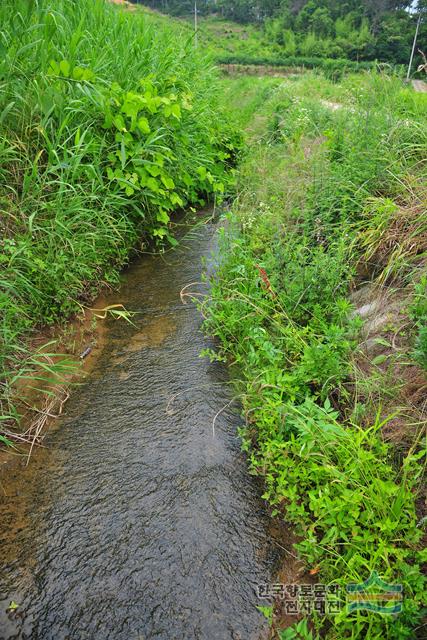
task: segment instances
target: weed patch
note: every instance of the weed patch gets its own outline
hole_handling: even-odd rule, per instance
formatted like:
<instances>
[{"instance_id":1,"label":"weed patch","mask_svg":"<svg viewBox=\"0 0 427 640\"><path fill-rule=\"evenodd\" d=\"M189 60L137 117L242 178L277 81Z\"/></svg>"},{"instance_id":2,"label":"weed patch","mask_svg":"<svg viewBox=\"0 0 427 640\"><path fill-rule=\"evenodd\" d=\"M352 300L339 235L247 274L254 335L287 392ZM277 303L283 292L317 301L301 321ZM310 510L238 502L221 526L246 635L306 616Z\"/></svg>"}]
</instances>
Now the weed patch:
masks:
<instances>
[{"instance_id":1,"label":"weed patch","mask_svg":"<svg viewBox=\"0 0 427 640\"><path fill-rule=\"evenodd\" d=\"M417 144L410 148L406 136L395 131L403 110L411 103L398 80L374 76L345 82L340 92L340 110L327 109L320 100L332 97L327 81L313 79L317 98L307 96L308 80L281 82L260 108L266 127L253 144L240 170L239 194L220 239L220 266L211 283L211 297L205 302L206 330L219 339L218 357L235 365L238 388L242 395L246 426L240 434L254 474L264 477L266 498L274 514L293 524L300 538L295 548L309 567L319 573L321 582L341 587L340 612L323 618L315 613L311 617L316 631L327 638L412 638L421 618L424 589L421 571L420 530L415 504L422 477L424 452L418 436L396 457L393 445L384 443L382 431L392 416L383 414L381 406L370 403L371 422L360 423L348 385L364 319L353 310L348 291L359 284L361 263L373 279L410 287L409 281L425 269L425 260L417 249L423 243L424 219L419 208L402 211L409 177L415 185L424 171ZM402 584L405 596L399 617L369 611L351 611L346 604L346 585L365 582L375 570L386 582ZM417 286L412 308L413 326L419 330L414 357L422 360L425 292L424 277ZM310 637L309 630L301 626L281 633L280 637ZM419 103L412 112L410 128L421 123Z\"/></svg>"},{"instance_id":2,"label":"weed patch","mask_svg":"<svg viewBox=\"0 0 427 640\"><path fill-rule=\"evenodd\" d=\"M179 28L164 24L161 28L145 14L125 12L102 0L77 2L3 2L0 11L2 30L0 38L0 196L2 241L0 251L0 306L1 328L0 377L2 388L0 413L11 434L21 420L13 397L17 379L27 376L33 367L33 355L26 350L25 339L36 327L69 317L94 298L101 286L118 284L119 271L138 242L175 243L170 226L171 213L187 205L201 205L210 198L221 199L232 181L232 167L240 142L218 103L216 76L204 54L194 52L193 42L181 39Z\"/></svg>"}]
</instances>

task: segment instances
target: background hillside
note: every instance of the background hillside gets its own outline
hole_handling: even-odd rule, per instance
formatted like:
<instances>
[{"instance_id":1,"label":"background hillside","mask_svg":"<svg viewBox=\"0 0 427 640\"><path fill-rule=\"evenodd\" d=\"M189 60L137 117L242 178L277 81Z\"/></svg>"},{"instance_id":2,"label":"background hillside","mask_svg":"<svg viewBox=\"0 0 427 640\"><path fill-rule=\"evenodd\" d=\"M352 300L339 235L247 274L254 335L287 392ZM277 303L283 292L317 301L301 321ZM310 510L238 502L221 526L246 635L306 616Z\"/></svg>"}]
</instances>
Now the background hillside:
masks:
<instances>
[{"instance_id":1,"label":"background hillside","mask_svg":"<svg viewBox=\"0 0 427 640\"><path fill-rule=\"evenodd\" d=\"M418 15L426 12L427 0L419 0L418 4L407 0L379 0L375 2L364 0L349 0L343 3L336 0L269 0L265 1L241 0L234 2L227 0L200 0L197 4L200 16L214 15L217 20L224 19L247 25L255 25L258 37L263 47L273 47L276 53L286 56L317 56L335 58L347 58L351 60L377 60L393 63L404 63L408 61ZM175 16L190 17L195 8L192 0L132 0L139 3ZM418 43L421 49L427 45L427 24L425 18L421 24ZM244 34L243 39L248 39L252 34Z\"/></svg>"}]
</instances>

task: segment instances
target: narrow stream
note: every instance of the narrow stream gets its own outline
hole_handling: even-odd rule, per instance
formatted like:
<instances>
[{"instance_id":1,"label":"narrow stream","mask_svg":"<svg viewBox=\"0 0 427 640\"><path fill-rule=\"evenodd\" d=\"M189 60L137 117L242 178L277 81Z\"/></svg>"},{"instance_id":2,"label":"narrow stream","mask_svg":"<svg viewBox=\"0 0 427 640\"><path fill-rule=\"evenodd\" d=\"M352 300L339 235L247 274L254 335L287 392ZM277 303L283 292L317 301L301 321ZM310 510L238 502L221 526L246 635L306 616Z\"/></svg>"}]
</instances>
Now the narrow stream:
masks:
<instances>
[{"instance_id":1,"label":"narrow stream","mask_svg":"<svg viewBox=\"0 0 427 640\"><path fill-rule=\"evenodd\" d=\"M123 321L109 321L106 345L89 380L73 394L59 428L52 431L47 440L48 449L36 451L30 467L2 480L0 499L0 639L29 638L36 640L152 640L243 640L265 638L267 624L258 609L257 585L271 581L278 556L257 484L249 474L236 432L241 421L236 407L223 410L212 429L213 418L234 396L224 366L199 357L200 350L210 345L200 331L201 317L193 303L181 304L180 291L187 284L200 281L202 257L209 257L215 244L215 224L208 223L183 242L181 247L165 256L144 257L127 270L120 293L111 299L139 312L133 326ZM4 612L12 599L20 605L13 616Z\"/></svg>"}]
</instances>

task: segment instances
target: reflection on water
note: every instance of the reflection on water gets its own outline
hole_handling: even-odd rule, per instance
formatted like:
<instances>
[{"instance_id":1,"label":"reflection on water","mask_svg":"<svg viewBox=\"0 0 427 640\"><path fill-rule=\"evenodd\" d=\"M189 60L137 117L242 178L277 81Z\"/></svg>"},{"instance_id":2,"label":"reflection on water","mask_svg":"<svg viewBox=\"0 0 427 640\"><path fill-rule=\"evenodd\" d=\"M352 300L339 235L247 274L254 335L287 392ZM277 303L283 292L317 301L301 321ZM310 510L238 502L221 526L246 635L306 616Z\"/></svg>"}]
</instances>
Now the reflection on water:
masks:
<instances>
[{"instance_id":1,"label":"reflection on water","mask_svg":"<svg viewBox=\"0 0 427 640\"><path fill-rule=\"evenodd\" d=\"M0 542L2 547L0 587L0 638L63 639L232 640L264 637L266 623L257 608L256 584L270 581L277 556L268 531L269 523L256 485L250 476L235 433L240 421L237 408L225 408L211 428L214 416L231 401L232 394L224 366L199 358L200 351L210 345L200 331L201 317L193 304L182 305L179 293L186 284L200 280L201 258L210 255L214 242L215 226L207 223L191 242L164 257L145 257L128 269L119 298L128 309L139 311L132 324L110 320L106 345L94 372L69 403L62 425L46 439L50 449L37 451L29 468L3 480L0 498ZM12 599L20 605L15 615L7 616L4 611Z\"/></svg>"}]
</instances>

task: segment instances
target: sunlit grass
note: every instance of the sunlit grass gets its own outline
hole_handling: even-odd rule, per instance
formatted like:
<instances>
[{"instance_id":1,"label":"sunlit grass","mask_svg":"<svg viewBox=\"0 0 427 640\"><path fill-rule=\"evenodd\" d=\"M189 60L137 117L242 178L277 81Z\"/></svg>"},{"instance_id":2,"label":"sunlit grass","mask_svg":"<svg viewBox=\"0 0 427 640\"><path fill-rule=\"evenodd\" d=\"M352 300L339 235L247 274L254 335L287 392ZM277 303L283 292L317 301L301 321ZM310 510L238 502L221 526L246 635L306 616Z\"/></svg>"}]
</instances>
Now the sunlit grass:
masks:
<instances>
[{"instance_id":1,"label":"sunlit grass","mask_svg":"<svg viewBox=\"0 0 427 640\"><path fill-rule=\"evenodd\" d=\"M300 537L296 550L322 583L338 582L344 595L340 615L313 618L317 634L332 639L388 639L415 638L420 619L424 588L419 564L421 531L414 503L421 489L423 469L422 423L415 417L397 451L384 441L384 432L395 411L412 412L412 406L393 405L404 382L392 367L393 362L424 366L426 342L425 140L427 99L406 88L398 77L369 74L350 76L337 85L319 75L307 74L297 79L241 78L223 80L229 103L250 144L239 172L238 195L220 239L220 266L212 281L211 295L203 304L207 330L220 340L219 357L235 364L238 390L242 397L246 424L241 435L254 473L263 477L273 514L292 524ZM400 320L410 336L407 349L395 355L393 346L376 360L367 355L356 365L362 320L352 307L350 292L363 284L373 289L388 286L390 295L399 290ZM345 610L345 584L362 583L376 569L388 582L404 584L403 612L397 617ZM420 394L423 389L422 369L416 369ZM378 343L388 348L389 341L377 336Z\"/></svg>"},{"instance_id":2,"label":"sunlit grass","mask_svg":"<svg viewBox=\"0 0 427 640\"><path fill-rule=\"evenodd\" d=\"M232 133L219 106L216 75L203 51L194 49L194 41L179 24L161 24L144 12L129 12L102 0L59 1L7 0L0 5L0 228L2 239L0 254L0 309L1 327L0 378L3 390L1 412L11 428L20 422L13 398L13 387L32 365L32 353L27 353L23 341L35 328L67 317L79 310L81 303L90 301L103 284L116 285L119 272L139 238L174 241L169 232L169 220L173 210L189 204L199 205L215 192L218 198L227 187L226 165L232 164L236 147L230 146Z\"/></svg>"}]
</instances>

